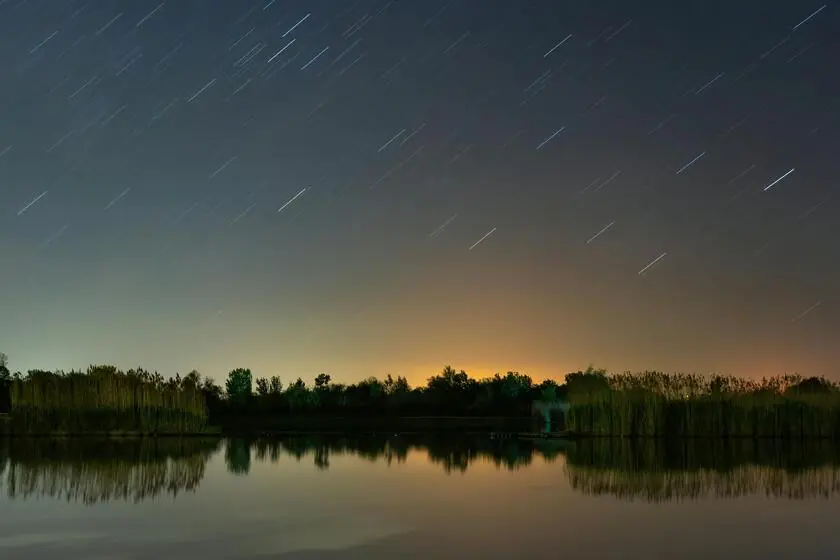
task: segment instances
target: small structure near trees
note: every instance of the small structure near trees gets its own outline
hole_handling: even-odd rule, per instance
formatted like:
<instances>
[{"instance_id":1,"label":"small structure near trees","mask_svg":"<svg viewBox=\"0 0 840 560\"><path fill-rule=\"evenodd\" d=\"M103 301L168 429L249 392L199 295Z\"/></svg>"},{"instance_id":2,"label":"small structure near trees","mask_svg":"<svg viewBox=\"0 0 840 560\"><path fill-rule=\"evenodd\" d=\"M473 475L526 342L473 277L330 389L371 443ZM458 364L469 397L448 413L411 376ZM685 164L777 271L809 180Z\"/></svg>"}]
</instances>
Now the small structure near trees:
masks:
<instances>
[{"instance_id":1,"label":"small structure near trees","mask_svg":"<svg viewBox=\"0 0 840 560\"><path fill-rule=\"evenodd\" d=\"M532 415L538 415L544 420L543 433L548 433L552 432L552 420L558 420L553 427L561 427L565 425L565 416L570 406L568 401L557 399L552 400L534 400L532 403Z\"/></svg>"}]
</instances>

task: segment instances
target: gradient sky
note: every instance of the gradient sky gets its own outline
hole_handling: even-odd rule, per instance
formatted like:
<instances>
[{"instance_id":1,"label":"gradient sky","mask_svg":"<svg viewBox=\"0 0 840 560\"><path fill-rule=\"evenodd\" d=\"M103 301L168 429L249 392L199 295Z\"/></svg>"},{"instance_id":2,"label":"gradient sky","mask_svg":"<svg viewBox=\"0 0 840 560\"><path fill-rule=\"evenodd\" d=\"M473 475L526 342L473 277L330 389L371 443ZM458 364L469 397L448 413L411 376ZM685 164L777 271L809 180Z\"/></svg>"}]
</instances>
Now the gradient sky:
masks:
<instances>
[{"instance_id":1,"label":"gradient sky","mask_svg":"<svg viewBox=\"0 0 840 560\"><path fill-rule=\"evenodd\" d=\"M251 367L255 375L310 379L322 371L343 382L391 373L419 383L449 363L478 376L515 369L541 379L594 365L614 370L716 371L748 376L794 372L840 379L840 207L837 194L840 98L840 10L813 1L703 1L299 0L222 1L206 0L0 0L0 263L0 349L9 355L11 369L71 369L97 362L183 373L194 368L220 380L232 367Z\"/></svg>"}]
</instances>

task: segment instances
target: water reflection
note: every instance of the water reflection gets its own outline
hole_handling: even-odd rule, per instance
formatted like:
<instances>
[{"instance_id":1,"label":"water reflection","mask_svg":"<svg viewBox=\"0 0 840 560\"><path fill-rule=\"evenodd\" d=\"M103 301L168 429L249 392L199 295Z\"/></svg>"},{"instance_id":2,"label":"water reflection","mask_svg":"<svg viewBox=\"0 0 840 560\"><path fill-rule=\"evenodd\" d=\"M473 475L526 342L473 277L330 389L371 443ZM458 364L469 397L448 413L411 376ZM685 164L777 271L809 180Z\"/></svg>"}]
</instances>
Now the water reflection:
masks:
<instances>
[{"instance_id":1,"label":"water reflection","mask_svg":"<svg viewBox=\"0 0 840 560\"><path fill-rule=\"evenodd\" d=\"M672 441L611 439L580 440L568 449L565 469L571 488L589 495L609 495L627 500L642 500L650 502L679 501L706 498L734 498L755 495L787 499L827 498L840 494L840 448L828 441L733 440L729 441L696 439Z\"/></svg>"},{"instance_id":2,"label":"water reflection","mask_svg":"<svg viewBox=\"0 0 840 560\"><path fill-rule=\"evenodd\" d=\"M24 500L31 497L48 497L92 504L114 500L139 502L165 493L174 496L184 491L195 491L202 480L208 460L219 449L219 439L188 438L138 439L99 439L73 438L67 439L13 438L0 440L0 486L9 498Z\"/></svg>"},{"instance_id":3,"label":"water reflection","mask_svg":"<svg viewBox=\"0 0 840 560\"><path fill-rule=\"evenodd\" d=\"M239 439L229 440L225 457L229 471L233 474L243 474L249 471L252 451L258 461L275 463L288 456L300 462L311 455L314 468L322 470L330 468L330 457L351 455L374 462L383 461L389 465L403 463L412 451L426 452L429 462L440 465L447 473L466 472L471 464L480 460L491 462L500 468L515 470L529 465L536 456L552 462L568 444L558 440L547 440L537 443L526 440L495 440L478 437L451 437L409 436L403 435L390 437L379 435L309 435L304 436L261 438L249 441Z\"/></svg>"},{"instance_id":4,"label":"water reflection","mask_svg":"<svg viewBox=\"0 0 840 560\"><path fill-rule=\"evenodd\" d=\"M277 463L285 456L300 461L310 457L316 469L329 469L331 455L352 455L372 461L383 461L388 464L404 462L411 451L426 452L429 462L440 465L446 472L466 472L473 461L488 461L500 468L515 470L529 465L536 457L552 462L560 454L566 456L565 473L572 489L588 495L609 495L628 500L645 500L650 502L677 501L707 497L730 498L761 494L776 498L801 499L840 495L840 448L828 441L798 442L736 440L730 441L696 439L673 441L655 440L597 439L568 442L549 440L536 441L451 438L361 436L310 436L230 441L226 456L230 473L241 474L248 472L253 452L256 461Z\"/></svg>"},{"instance_id":5,"label":"water reflection","mask_svg":"<svg viewBox=\"0 0 840 560\"><path fill-rule=\"evenodd\" d=\"M571 489L586 495L608 495L625 500L656 502L763 495L786 499L827 498L840 494L840 448L830 442L731 441L683 440L672 442L653 440L594 439L571 442L555 440L494 440L477 437L382 436L384 435L318 435L256 438L208 439L109 440L89 439L0 439L0 487L9 498L24 500L31 497L48 497L91 504L113 500L140 502L164 494L175 496L182 492L196 490L203 479L208 462L217 453L231 476L248 476L253 463L278 463L288 460L300 462L309 461L316 470L328 470L334 457L349 456L396 466L415 453L425 454L428 462L451 474L466 473L474 462L489 463L511 472L529 466L535 459L551 463L563 454L565 475Z\"/></svg>"}]
</instances>

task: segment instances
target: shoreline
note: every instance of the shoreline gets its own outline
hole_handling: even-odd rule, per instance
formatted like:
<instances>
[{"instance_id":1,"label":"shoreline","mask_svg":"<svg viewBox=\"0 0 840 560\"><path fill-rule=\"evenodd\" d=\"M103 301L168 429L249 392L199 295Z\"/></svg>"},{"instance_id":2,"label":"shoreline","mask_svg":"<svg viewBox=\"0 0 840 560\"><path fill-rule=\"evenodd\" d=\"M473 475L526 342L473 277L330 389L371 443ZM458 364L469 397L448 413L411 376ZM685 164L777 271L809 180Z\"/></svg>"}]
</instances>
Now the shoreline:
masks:
<instances>
[{"instance_id":1,"label":"shoreline","mask_svg":"<svg viewBox=\"0 0 840 560\"><path fill-rule=\"evenodd\" d=\"M739 441L743 442L792 441L812 442L819 441L836 441L829 437L815 437L799 438L736 436L722 438L702 436L682 436L678 437L646 436L637 437L574 433L570 431L550 432L546 433L517 431L506 432L451 428L446 430L347 429L343 430L315 429L261 429L235 430L213 429L203 432L167 433L133 432L129 431L51 432L25 433L0 433L0 438L19 439L70 439L85 438L116 439L239 438L327 436L373 435L404 436L432 436L477 437L500 441L509 440L539 441L554 440L566 441L587 440L615 440L644 442L651 441Z\"/></svg>"},{"instance_id":2,"label":"shoreline","mask_svg":"<svg viewBox=\"0 0 840 560\"><path fill-rule=\"evenodd\" d=\"M703 440L730 441L836 441L832 436L821 436L735 435L717 437L701 435L666 436L662 435L616 435L568 430L543 432L526 427L532 420L525 417L426 416L396 417L331 417L281 417L260 421L245 419L222 419L220 424L209 426L200 431L180 432L157 432L122 430L95 430L78 432L56 431L17 432L13 429L11 415L0 413L0 438L21 438L58 439L82 438L123 439L221 438L230 437L250 438L273 437L369 435L479 437L495 440L521 440L532 441L555 440L629 440L642 441L657 440L680 441Z\"/></svg>"}]
</instances>

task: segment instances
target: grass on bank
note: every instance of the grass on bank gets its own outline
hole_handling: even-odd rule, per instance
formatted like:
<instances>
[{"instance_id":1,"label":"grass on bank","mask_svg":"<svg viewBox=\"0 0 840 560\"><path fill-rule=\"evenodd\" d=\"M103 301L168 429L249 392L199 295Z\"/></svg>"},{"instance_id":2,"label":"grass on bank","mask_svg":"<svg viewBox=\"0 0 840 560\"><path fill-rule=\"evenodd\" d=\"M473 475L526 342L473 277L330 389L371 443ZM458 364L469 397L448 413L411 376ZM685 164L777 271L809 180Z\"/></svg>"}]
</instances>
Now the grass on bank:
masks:
<instances>
[{"instance_id":1,"label":"grass on bank","mask_svg":"<svg viewBox=\"0 0 840 560\"><path fill-rule=\"evenodd\" d=\"M15 379L11 385L11 431L16 434L61 433L111 433L160 434L199 433L205 430L207 418L207 408L204 396L198 388L178 385L141 370L134 370L123 373L111 367L92 367L86 372L75 372L60 374L48 372L32 372L24 379Z\"/></svg>"},{"instance_id":2,"label":"grass on bank","mask_svg":"<svg viewBox=\"0 0 840 560\"><path fill-rule=\"evenodd\" d=\"M567 447L564 469L572 488L590 495L610 495L620 499L657 502L706 498L732 498L750 495L763 495L769 498L800 499L819 497L836 497L840 492L840 449L834 442L825 440L773 439L727 439L685 438L674 440L654 438L633 439L627 438L590 438L576 441Z\"/></svg>"},{"instance_id":3,"label":"grass on bank","mask_svg":"<svg viewBox=\"0 0 840 560\"><path fill-rule=\"evenodd\" d=\"M256 380L257 394L253 394L251 371L239 368L230 372L225 391L196 372L168 379L140 370L120 371L111 366L92 366L85 372L55 373L30 370L24 378L18 374L3 382L9 389L13 419L3 423L15 434L205 434L209 422L227 432L250 431L387 430L534 432L535 402L570 402L564 425L568 433L586 436L801 438L840 438L840 386L824 379L787 376L755 381L730 377L658 373L608 375L602 369L568 374L564 386L548 380L536 386L529 377L513 372L482 380L470 379L465 372L448 367L422 387L410 387L404 378L380 380L370 378L353 385L334 384L326 373L318 376L311 387L300 379L284 388L278 378ZM553 428L563 429L558 421Z\"/></svg>"},{"instance_id":4,"label":"grass on bank","mask_svg":"<svg viewBox=\"0 0 840 560\"><path fill-rule=\"evenodd\" d=\"M567 428L574 433L600 436L707 437L716 438L739 437L762 438L840 438L840 389L837 384L822 378L804 378L797 376L767 378L756 381L732 377L647 372L640 374L607 375L603 372L589 371L567 377L570 408L567 419Z\"/></svg>"}]
</instances>

